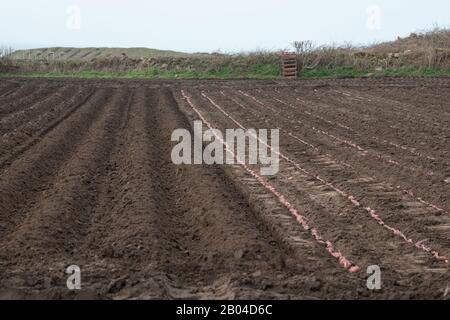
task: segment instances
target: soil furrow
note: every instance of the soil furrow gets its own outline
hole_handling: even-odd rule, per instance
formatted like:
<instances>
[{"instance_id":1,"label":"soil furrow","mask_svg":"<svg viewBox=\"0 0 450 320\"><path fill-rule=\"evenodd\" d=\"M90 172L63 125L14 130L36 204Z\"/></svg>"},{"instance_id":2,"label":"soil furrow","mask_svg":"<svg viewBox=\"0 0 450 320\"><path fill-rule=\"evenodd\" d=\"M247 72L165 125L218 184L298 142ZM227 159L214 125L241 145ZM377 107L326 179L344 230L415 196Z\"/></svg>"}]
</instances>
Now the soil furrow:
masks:
<instances>
[{"instance_id":1,"label":"soil furrow","mask_svg":"<svg viewBox=\"0 0 450 320\"><path fill-rule=\"evenodd\" d=\"M0 120L4 121L4 119L12 114L18 113L19 114L25 109L32 107L40 102L45 100L53 94L55 90L51 87L37 86L37 88L33 87L28 90L31 90L30 94L21 95L18 99L16 98L8 103L0 103Z\"/></svg>"},{"instance_id":2,"label":"soil furrow","mask_svg":"<svg viewBox=\"0 0 450 320\"><path fill-rule=\"evenodd\" d=\"M390 183L394 186L403 186L403 189L415 191L414 193L422 195L430 201L437 204L448 212L448 199L442 196L443 191L445 193L446 182L444 181L450 173L446 167L441 167L440 174L429 175L424 172L415 170L415 168L406 168L398 163L391 163L392 158L382 158L372 155L369 159L368 155L363 153L366 150L360 151L355 147L336 142L324 134L319 133L325 130L317 128L310 130L311 125L306 126L300 125L306 121L299 122L297 117L279 115L278 120L277 124L289 129L297 137L303 137L302 139L308 141L313 145L318 146L327 150L335 157L341 161L346 162L356 167L369 176L380 176L381 181L386 181ZM255 110L262 113L266 118L276 114L276 110L267 103L261 101L262 105L253 106ZM427 187L423 188L417 185L419 182ZM269 110L263 112L262 109ZM252 105L248 101L247 104ZM426 189L426 193L422 192Z\"/></svg>"},{"instance_id":3,"label":"soil furrow","mask_svg":"<svg viewBox=\"0 0 450 320\"><path fill-rule=\"evenodd\" d=\"M29 113L26 114L8 124L11 130L3 134L0 138L0 150L2 150L1 154L12 154L14 149L19 149L25 143L37 135L37 133L44 130L52 124L55 120L59 118L69 110L72 105L82 102L89 93L90 88L86 87L77 89L73 88L67 89L63 96L59 96L55 99L47 100L43 104L36 112L34 116Z\"/></svg>"},{"instance_id":4,"label":"soil furrow","mask_svg":"<svg viewBox=\"0 0 450 320\"><path fill-rule=\"evenodd\" d=\"M96 90L91 88L87 88L87 93L79 98L76 102L70 101L65 101L64 106L69 103L69 108L62 115L51 121L42 128L34 129L33 131L40 130L33 135L20 131L13 137L19 139L25 136L25 140L30 135L31 137L22 143L21 140L8 141L15 145L14 148L12 145L6 144L4 154L0 159L0 170L9 165L14 161L22 154L37 144L49 133L72 115L90 99L96 92ZM8 151L8 147L13 148Z\"/></svg>"},{"instance_id":5,"label":"soil furrow","mask_svg":"<svg viewBox=\"0 0 450 320\"><path fill-rule=\"evenodd\" d=\"M76 87L60 87L53 91L52 93L44 94L43 97L36 100L31 103L31 106L15 111L0 119L0 123L1 127L0 131L0 135L3 136L6 134L18 129L21 125L25 124L36 117L54 107L65 100L71 98L76 92Z\"/></svg>"},{"instance_id":6,"label":"soil furrow","mask_svg":"<svg viewBox=\"0 0 450 320\"><path fill-rule=\"evenodd\" d=\"M345 136L350 136L354 139L362 140L361 143L381 152L399 152L405 155L410 162L416 162L416 158L421 161L425 161L428 166L435 166L439 164L449 165L447 157L441 155L437 158L429 155L429 151L422 151L417 144L412 147L404 145L403 136L399 139L398 131L389 132L389 126L385 126L379 127L357 119L353 119L349 121L344 120L345 124L340 122L339 116L333 115L335 107L327 105L322 102L318 103L311 100L305 99L301 95L294 97L286 92L277 91L278 100L283 99L283 103L287 103L292 106L292 111L296 110L295 113L309 118L314 117L319 126L317 118L328 124L325 125L329 130L342 132L341 134Z\"/></svg>"},{"instance_id":7,"label":"soil furrow","mask_svg":"<svg viewBox=\"0 0 450 320\"><path fill-rule=\"evenodd\" d=\"M293 201L307 212L312 221L318 224L320 230L324 230L325 235L330 239L334 239L338 247L345 253L359 262L363 261L362 266L366 266L372 263L381 263L389 275L389 280L392 285L396 282L401 280L404 274L422 276L425 269L436 264L437 271L441 267L438 262L434 261L424 252L416 251L413 245L408 246L402 245L402 242L389 232L380 227L361 207L359 211L344 203L335 202L340 195L331 191L326 185L317 185L307 176L298 174L292 182L292 172L296 170L288 166L281 169L277 179L271 181L282 189L286 190L287 194L294 194L301 195ZM348 234L352 229L355 234L355 225L360 231L360 237L350 239L343 234ZM214 119L225 119L218 114L208 108L202 103ZM383 238L382 243L387 244L390 252L386 252L386 245L381 246L375 245L375 239ZM220 129L229 128L234 126L229 124L224 126L219 124ZM309 201L302 201L305 197ZM295 187L291 184L297 182Z\"/></svg>"},{"instance_id":8,"label":"soil furrow","mask_svg":"<svg viewBox=\"0 0 450 320\"><path fill-rule=\"evenodd\" d=\"M90 213L90 208L96 197L96 179L105 169L105 164L112 148L116 137L114 132L121 119L125 115L124 111L127 104L125 89L115 91L110 102L105 106L105 110L100 119L91 126L83 139L70 157L55 170L56 176L52 179L51 186L41 193L36 202L22 214L26 217L5 239L9 251L21 247L20 258L45 254L49 260L56 255L59 259L72 252L79 238L83 237L83 227L88 224ZM49 224L53 226L51 230L47 229ZM26 250L22 249L27 245Z\"/></svg>"},{"instance_id":9,"label":"soil furrow","mask_svg":"<svg viewBox=\"0 0 450 320\"><path fill-rule=\"evenodd\" d=\"M52 178L57 174L57 170L71 155L86 134L86 130L95 122L101 114L104 104L108 97L111 91L104 90L100 91L80 109L78 113L65 121L63 126L59 127L46 136L35 145L29 149L19 158L15 160L12 164L1 171L0 180L1 200L1 219L0 234L2 238L24 218L26 209L36 203L36 199L51 186ZM94 107L92 106L100 103L100 107Z\"/></svg>"},{"instance_id":10,"label":"soil furrow","mask_svg":"<svg viewBox=\"0 0 450 320\"><path fill-rule=\"evenodd\" d=\"M315 299L358 298L443 299L448 285L450 246L450 174L447 124L450 80L443 78L404 78L282 80L163 80L31 79L5 78L0 85L0 298L165 299ZM277 153L281 160L278 173L268 177L260 175L261 164L207 165L173 164L170 153L178 142L170 141L174 130L183 128L193 142L194 120L201 120L205 129L280 129L280 149ZM82 291L68 291L66 269L70 264L81 267ZM374 265L381 267L382 290L367 289L367 268ZM258 140L260 147L269 145Z\"/></svg>"},{"instance_id":11,"label":"soil furrow","mask_svg":"<svg viewBox=\"0 0 450 320\"><path fill-rule=\"evenodd\" d=\"M7 96L12 94L16 91L20 89L20 85L16 83L12 82L2 83L4 82L2 82L0 90L0 99Z\"/></svg>"}]
</instances>

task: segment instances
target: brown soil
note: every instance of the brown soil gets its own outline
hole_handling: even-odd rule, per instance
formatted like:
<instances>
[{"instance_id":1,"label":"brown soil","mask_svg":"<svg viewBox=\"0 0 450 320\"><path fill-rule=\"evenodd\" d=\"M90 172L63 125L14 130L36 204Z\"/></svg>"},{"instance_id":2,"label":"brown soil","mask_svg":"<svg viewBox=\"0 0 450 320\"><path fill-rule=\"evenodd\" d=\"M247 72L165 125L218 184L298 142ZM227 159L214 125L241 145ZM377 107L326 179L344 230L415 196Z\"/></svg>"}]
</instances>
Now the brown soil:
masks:
<instances>
[{"instance_id":1,"label":"brown soil","mask_svg":"<svg viewBox=\"0 0 450 320\"><path fill-rule=\"evenodd\" d=\"M7 78L0 81L0 298L175 299L179 298L282 299L374 299L393 298L446 299L450 282L449 264L438 257L450 257L450 94L450 79L401 78L397 79L278 81L209 80L153 81L42 79ZM173 130L183 128L192 131L192 121L200 119L193 106L216 128L257 128L280 128L280 172L268 180L333 247L361 269L353 273L343 268L309 230L305 230L281 201L242 166L173 165L169 154L175 143L170 141ZM66 286L65 267L76 264L82 269L82 291L69 291ZM379 264L382 271L382 290L368 291L366 267Z\"/></svg>"}]
</instances>

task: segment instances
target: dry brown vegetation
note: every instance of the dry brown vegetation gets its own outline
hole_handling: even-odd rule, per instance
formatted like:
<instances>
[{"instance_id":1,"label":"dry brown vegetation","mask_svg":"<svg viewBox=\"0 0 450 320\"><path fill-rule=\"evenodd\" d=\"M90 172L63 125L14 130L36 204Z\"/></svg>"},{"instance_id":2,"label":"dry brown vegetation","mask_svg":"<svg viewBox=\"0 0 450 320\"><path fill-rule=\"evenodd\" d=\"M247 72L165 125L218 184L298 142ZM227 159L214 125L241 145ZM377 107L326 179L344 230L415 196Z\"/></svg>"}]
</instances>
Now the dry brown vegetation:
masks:
<instances>
[{"instance_id":1,"label":"dry brown vegetation","mask_svg":"<svg viewBox=\"0 0 450 320\"><path fill-rule=\"evenodd\" d=\"M154 74L171 77L180 74L195 77L199 75L209 75L229 77L264 76L276 77L280 75L279 66L279 52L269 51L259 51L250 53L228 54L215 53L211 54L158 55L141 57L135 55L129 56L125 53L118 56L109 57L95 56L91 59L61 59L53 55L49 58L36 60L14 59L13 62L3 63L3 72L7 70L11 71L11 64L20 72L56 73L99 72L129 72ZM432 30L413 34L405 38L399 38L395 41L360 47L349 45L336 46L332 45L322 46L317 46L311 41L298 41L293 43L293 47L298 56L300 71L328 70L345 69L369 73L387 70L398 70L406 68L415 69L450 70L450 29L443 29L437 28Z\"/></svg>"},{"instance_id":2,"label":"dry brown vegetation","mask_svg":"<svg viewBox=\"0 0 450 320\"><path fill-rule=\"evenodd\" d=\"M293 44L299 57L299 61L301 69L334 68L354 68L358 70L368 70L380 68L400 68L404 67L427 68L450 68L450 29L437 29L420 33L413 33L409 36L405 38L399 38L395 41L382 43L364 47L354 47L350 45L342 46L327 46L315 47L311 41L300 41Z\"/></svg>"},{"instance_id":3,"label":"dry brown vegetation","mask_svg":"<svg viewBox=\"0 0 450 320\"><path fill-rule=\"evenodd\" d=\"M41 61L37 64L36 61L20 61L21 70L25 72L35 71L42 72L62 72L85 71L95 70L98 71L121 72L134 71L144 71L150 68L157 68L163 71L185 71L208 72L216 72L228 68L245 72L249 70L254 66L260 64L268 65L277 64L279 59L276 54L259 52L258 53L231 55L218 55L200 56L194 55L187 57L176 57L170 56L162 57L140 58L131 58L126 56L120 57L96 59L88 61L73 61L53 60Z\"/></svg>"},{"instance_id":4,"label":"dry brown vegetation","mask_svg":"<svg viewBox=\"0 0 450 320\"><path fill-rule=\"evenodd\" d=\"M13 70L13 64L11 60L11 54L13 53L13 49L9 47L1 46L0 47L0 72L9 72Z\"/></svg>"}]
</instances>

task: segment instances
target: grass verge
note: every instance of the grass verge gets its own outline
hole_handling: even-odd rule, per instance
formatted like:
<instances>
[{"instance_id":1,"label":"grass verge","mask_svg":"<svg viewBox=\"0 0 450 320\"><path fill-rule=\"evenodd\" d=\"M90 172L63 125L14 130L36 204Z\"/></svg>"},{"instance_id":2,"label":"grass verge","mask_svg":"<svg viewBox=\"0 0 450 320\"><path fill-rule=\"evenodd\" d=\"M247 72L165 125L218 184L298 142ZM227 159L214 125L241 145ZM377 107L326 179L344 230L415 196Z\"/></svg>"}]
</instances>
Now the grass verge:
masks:
<instances>
[{"instance_id":1,"label":"grass verge","mask_svg":"<svg viewBox=\"0 0 450 320\"><path fill-rule=\"evenodd\" d=\"M277 79L281 78L279 67L265 64L260 66L256 66L249 71L244 72L240 71L236 71L229 68L225 68L217 71L202 72L194 71L166 71L155 68L151 68L145 71L131 71L121 72L99 71L61 72L32 72L10 73L0 73L0 77L59 77L96 79L100 78L109 79L119 78L132 79L233 79L240 78L263 79ZM347 77L352 78L376 76L385 76L396 77L413 76L450 77L450 70L440 69L422 69L412 68L388 69L381 71L363 70L359 70L348 68L338 68L334 69L325 69L305 70L300 73L300 78L306 79L313 78L332 78Z\"/></svg>"},{"instance_id":2,"label":"grass verge","mask_svg":"<svg viewBox=\"0 0 450 320\"><path fill-rule=\"evenodd\" d=\"M209 78L218 79L244 78L265 79L271 79L280 77L280 71L278 66L266 64L253 65L249 70L244 71L240 70L233 70L232 68L226 67L213 71L203 71L183 70L179 71L167 70L163 70L156 68L150 68L144 71L126 71L122 72L104 71L90 71L68 72L30 72L8 73L0 73L0 76L12 76L35 77L57 77L80 78L118 78L141 79L205 79Z\"/></svg>"},{"instance_id":3,"label":"grass verge","mask_svg":"<svg viewBox=\"0 0 450 320\"><path fill-rule=\"evenodd\" d=\"M335 77L349 77L356 78L360 77L377 76L401 77L410 76L419 76L442 77L450 77L450 70L440 69L430 69L408 68L390 69L386 69L381 71L367 70L366 71L353 69L349 68L338 68L334 69L326 69L310 70L302 71L300 75L301 78L312 78Z\"/></svg>"}]
</instances>

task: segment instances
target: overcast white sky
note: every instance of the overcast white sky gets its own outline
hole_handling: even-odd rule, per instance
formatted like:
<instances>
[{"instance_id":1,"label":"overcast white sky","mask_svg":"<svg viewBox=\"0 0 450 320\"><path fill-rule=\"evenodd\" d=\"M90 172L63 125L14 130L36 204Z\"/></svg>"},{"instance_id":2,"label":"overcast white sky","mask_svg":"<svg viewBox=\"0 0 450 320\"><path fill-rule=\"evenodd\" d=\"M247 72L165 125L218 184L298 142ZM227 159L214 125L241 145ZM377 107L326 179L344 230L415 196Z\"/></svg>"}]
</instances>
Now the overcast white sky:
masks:
<instances>
[{"instance_id":1,"label":"overcast white sky","mask_svg":"<svg viewBox=\"0 0 450 320\"><path fill-rule=\"evenodd\" d=\"M355 44L368 44L376 41L391 40L425 28L430 28L437 24L442 27L450 27L450 0L444 0L240 0L88 0L0 0L0 44L21 48L53 46L69 46L147 47L191 52L221 50L226 52L243 51L257 49L286 49L294 40L314 40L317 44L351 42Z\"/></svg>"}]
</instances>

